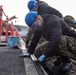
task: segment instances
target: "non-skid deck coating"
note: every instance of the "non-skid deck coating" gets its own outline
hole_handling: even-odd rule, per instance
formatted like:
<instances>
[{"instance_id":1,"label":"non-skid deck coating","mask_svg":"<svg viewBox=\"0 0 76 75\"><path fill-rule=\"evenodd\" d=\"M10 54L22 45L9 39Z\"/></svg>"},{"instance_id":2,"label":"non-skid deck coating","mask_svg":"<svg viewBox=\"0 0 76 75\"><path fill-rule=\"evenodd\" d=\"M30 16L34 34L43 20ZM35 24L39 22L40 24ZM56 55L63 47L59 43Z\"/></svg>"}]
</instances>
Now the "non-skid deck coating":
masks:
<instances>
[{"instance_id":1,"label":"non-skid deck coating","mask_svg":"<svg viewBox=\"0 0 76 75\"><path fill-rule=\"evenodd\" d=\"M17 57L21 54L22 54L22 50L18 49L11 49L7 47L0 47L0 75L38 75L38 74L35 68L33 63L30 58L24 58L24 61L23 58L21 58ZM76 75L76 65L73 64L73 69L69 72L65 74L58 73L57 67L56 69L55 66L52 70L53 73L57 73L55 75ZM53 74L50 73L50 75L54 75Z\"/></svg>"},{"instance_id":2,"label":"non-skid deck coating","mask_svg":"<svg viewBox=\"0 0 76 75\"><path fill-rule=\"evenodd\" d=\"M11 49L7 47L0 47L0 75L26 75L24 63L23 59L22 59L18 57L22 52L20 49Z\"/></svg>"}]
</instances>

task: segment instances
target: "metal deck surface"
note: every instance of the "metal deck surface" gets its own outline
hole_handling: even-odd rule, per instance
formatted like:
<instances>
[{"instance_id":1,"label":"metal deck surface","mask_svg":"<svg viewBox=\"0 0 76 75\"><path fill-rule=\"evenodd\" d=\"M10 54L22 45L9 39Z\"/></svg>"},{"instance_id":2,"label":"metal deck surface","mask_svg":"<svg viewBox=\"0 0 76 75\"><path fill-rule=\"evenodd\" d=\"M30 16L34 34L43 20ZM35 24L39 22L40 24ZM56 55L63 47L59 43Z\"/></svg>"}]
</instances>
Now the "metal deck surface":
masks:
<instances>
[{"instance_id":1,"label":"metal deck surface","mask_svg":"<svg viewBox=\"0 0 76 75\"><path fill-rule=\"evenodd\" d=\"M26 73L23 59L20 59L18 56L23 52L19 49L11 49L7 47L0 47L0 75L26 75Z\"/></svg>"}]
</instances>

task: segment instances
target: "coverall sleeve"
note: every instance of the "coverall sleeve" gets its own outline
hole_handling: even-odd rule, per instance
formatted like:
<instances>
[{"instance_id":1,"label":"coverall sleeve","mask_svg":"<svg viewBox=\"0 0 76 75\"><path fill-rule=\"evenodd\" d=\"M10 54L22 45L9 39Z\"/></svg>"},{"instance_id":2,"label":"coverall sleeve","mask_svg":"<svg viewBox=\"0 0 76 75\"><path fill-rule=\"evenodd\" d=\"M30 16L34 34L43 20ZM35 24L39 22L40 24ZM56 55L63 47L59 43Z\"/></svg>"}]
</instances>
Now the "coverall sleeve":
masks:
<instances>
[{"instance_id":1,"label":"coverall sleeve","mask_svg":"<svg viewBox=\"0 0 76 75\"><path fill-rule=\"evenodd\" d=\"M63 18L62 14L57 10L55 8L51 7L49 7L49 14L53 14L61 18Z\"/></svg>"},{"instance_id":2,"label":"coverall sleeve","mask_svg":"<svg viewBox=\"0 0 76 75\"><path fill-rule=\"evenodd\" d=\"M45 50L44 54L47 58L48 57L55 55L53 54L56 53L57 49L61 39L62 32L61 28L61 24L58 22L54 22L50 23L50 24L48 28L49 32L49 43L46 50Z\"/></svg>"},{"instance_id":3,"label":"coverall sleeve","mask_svg":"<svg viewBox=\"0 0 76 75\"><path fill-rule=\"evenodd\" d=\"M33 54L36 47L38 43L40 38L41 38L42 32L40 30L36 30L33 37L31 41L30 46L28 50L29 53Z\"/></svg>"}]
</instances>

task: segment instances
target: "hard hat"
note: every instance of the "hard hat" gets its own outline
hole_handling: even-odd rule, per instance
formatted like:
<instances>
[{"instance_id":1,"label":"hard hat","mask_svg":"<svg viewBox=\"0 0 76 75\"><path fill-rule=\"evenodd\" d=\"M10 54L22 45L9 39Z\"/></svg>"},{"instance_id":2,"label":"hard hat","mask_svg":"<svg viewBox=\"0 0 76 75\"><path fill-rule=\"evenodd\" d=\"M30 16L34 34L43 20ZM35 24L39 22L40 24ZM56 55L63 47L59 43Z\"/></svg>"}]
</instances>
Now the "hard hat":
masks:
<instances>
[{"instance_id":1,"label":"hard hat","mask_svg":"<svg viewBox=\"0 0 76 75\"><path fill-rule=\"evenodd\" d=\"M32 11L30 12L25 16L25 20L26 24L30 27L33 27L35 25L33 23L37 16L37 12L36 11Z\"/></svg>"},{"instance_id":2,"label":"hard hat","mask_svg":"<svg viewBox=\"0 0 76 75\"><path fill-rule=\"evenodd\" d=\"M33 11L38 3L36 3L38 2L34 0L30 0L28 3L28 9L31 11Z\"/></svg>"}]
</instances>

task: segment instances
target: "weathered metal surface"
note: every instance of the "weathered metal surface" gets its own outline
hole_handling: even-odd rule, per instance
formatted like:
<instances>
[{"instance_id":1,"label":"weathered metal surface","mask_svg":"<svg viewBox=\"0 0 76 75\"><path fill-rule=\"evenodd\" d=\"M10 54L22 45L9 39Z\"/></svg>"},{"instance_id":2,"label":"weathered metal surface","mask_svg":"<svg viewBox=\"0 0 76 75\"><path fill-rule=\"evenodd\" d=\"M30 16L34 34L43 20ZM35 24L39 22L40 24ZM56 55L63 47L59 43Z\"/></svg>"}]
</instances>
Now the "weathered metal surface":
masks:
<instances>
[{"instance_id":1,"label":"weathered metal surface","mask_svg":"<svg viewBox=\"0 0 76 75\"><path fill-rule=\"evenodd\" d=\"M23 59L21 59L17 56L20 55L22 53L20 49L13 49L6 47L0 47L0 75L26 75L25 66L24 68L24 63Z\"/></svg>"}]
</instances>

